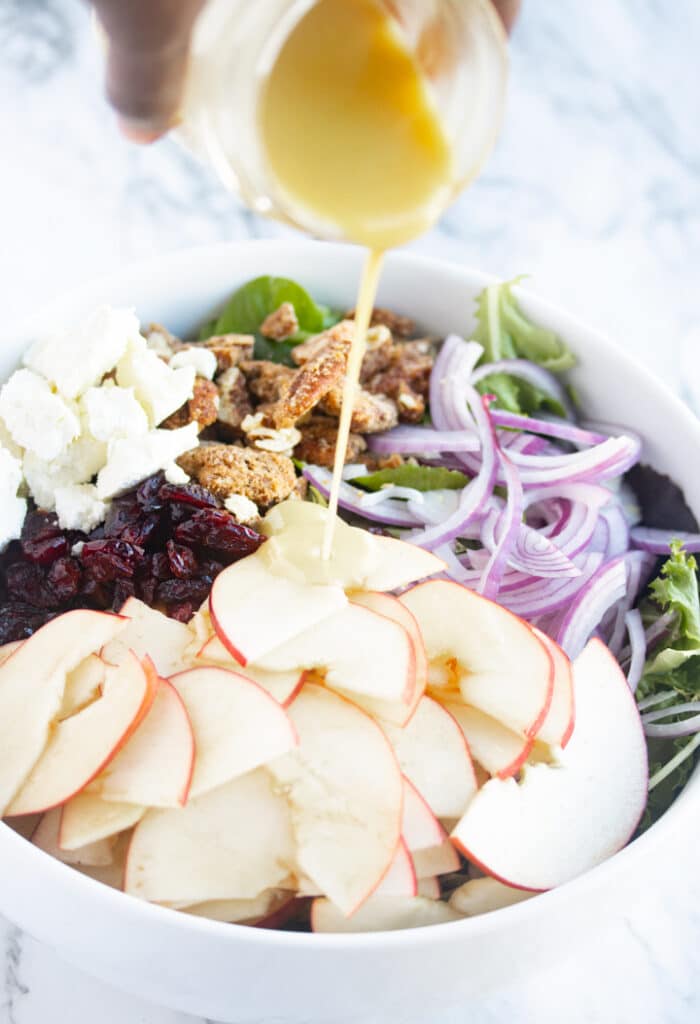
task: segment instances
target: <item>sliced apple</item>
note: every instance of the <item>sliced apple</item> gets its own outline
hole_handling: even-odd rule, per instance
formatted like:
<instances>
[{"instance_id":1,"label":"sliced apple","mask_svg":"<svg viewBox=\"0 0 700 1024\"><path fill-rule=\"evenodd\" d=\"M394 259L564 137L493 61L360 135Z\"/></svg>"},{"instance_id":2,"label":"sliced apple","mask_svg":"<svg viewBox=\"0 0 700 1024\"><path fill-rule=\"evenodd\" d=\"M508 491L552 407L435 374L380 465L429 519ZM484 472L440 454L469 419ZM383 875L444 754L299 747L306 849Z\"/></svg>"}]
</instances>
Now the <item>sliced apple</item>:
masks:
<instances>
[{"instance_id":1,"label":"sliced apple","mask_svg":"<svg viewBox=\"0 0 700 1024\"><path fill-rule=\"evenodd\" d=\"M8 808L9 814L24 814L48 809L65 802L88 785L116 755L143 719L155 697L157 676L147 674L135 655L129 653L120 667L107 669L102 696L82 711L56 724L42 754Z\"/></svg>"},{"instance_id":2,"label":"sliced apple","mask_svg":"<svg viewBox=\"0 0 700 1024\"><path fill-rule=\"evenodd\" d=\"M552 660L554 669L552 698L548 712L537 734L537 739L555 747L565 748L572 734L575 722L575 711L571 662L560 646L545 633L533 626L533 631L547 649Z\"/></svg>"},{"instance_id":3,"label":"sliced apple","mask_svg":"<svg viewBox=\"0 0 700 1024\"><path fill-rule=\"evenodd\" d=\"M278 910L292 898L289 892L281 889L269 889L262 892L256 897L248 899L237 899L211 900L178 908L191 915L228 923L243 922L253 922L266 917Z\"/></svg>"},{"instance_id":4,"label":"sliced apple","mask_svg":"<svg viewBox=\"0 0 700 1024\"><path fill-rule=\"evenodd\" d=\"M445 903L420 897L382 896L378 895L373 897L351 916L347 917L329 899L319 898L313 901L311 911L311 931L323 933L354 933L394 931L442 924L460 920L461 916Z\"/></svg>"},{"instance_id":5,"label":"sliced apple","mask_svg":"<svg viewBox=\"0 0 700 1024\"><path fill-rule=\"evenodd\" d=\"M363 592L359 591L351 593L351 602L365 607L396 622L406 630L413 644L415 663L415 681L413 695L406 701L390 701L353 694L351 698L375 716L401 726L408 722L425 691L428 673L428 664L422 637L415 618L399 600L391 595L373 591Z\"/></svg>"},{"instance_id":6,"label":"sliced apple","mask_svg":"<svg viewBox=\"0 0 700 1024\"><path fill-rule=\"evenodd\" d=\"M167 616L133 597L127 600L120 610L120 614L129 620L125 628L115 640L105 646L102 652L103 659L114 665L119 665L125 656L127 651L131 650L140 658L149 655L161 677L167 677L187 665L186 653L191 641L191 634L187 625Z\"/></svg>"},{"instance_id":7,"label":"sliced apple","mask_svg":"<svg viewBox=\"0 0 700 1024\"><path fill-rule=\"evenodd\" d=\"M71 672L67 676L61 708L58 716L59 720L69 717L86 706L98 697L105 678L105 664L100 657L94 654L90 654Z\"/></svg>"},{"instance_id":8,"label":"sliced apple","mask_svg":"<svg viewBox=\"0 0 700 1024\"><path fill-rule=\"evenodd\" d=\"M399 844L402 808L402 779L396 758L384 734L371 717L351 702L316 684L307 683L290 706L289 713L299 735L299 748L270 764L270 768L289 799L297 845L297 869L305 874L346 913L351 913L378 887L390 867Z\"/></svg>"},{"instance_id":9,"label":"sliced apple","mask_svg":"<svg viewBox=\"0 0 700 1024\"><path fill-rule=\"evenodd\" d=\"M471 917L501 909L518 903L533 897L537 893L508 886L492 877L471 879L453 891L449 900L449 905L460 914L466 917Z\"/></svg>"},{"instance_id":10,"label":"sliced apple","mask_svg":"<svg viewBox=\"0 0 700 1024\"><path fill-rule=\"evenodd\" d=\"M277 792L268 773L263 769L257 769L190 801L184 808L149 810L134 830L127 856L125 876L125 891L151 901L176 901L194 903L223 899L254 899L266 890L277 886L288 876L294 857L294 844L288 807L284 796Z\"/></svg>"},{"instance_id":11,"label":"sliced apple","mask_svg":"<svg viewBox=\"0 0 700 1024\"><path fill-rule=\"evenodd\" d=\"M277 572L290 574L315 584L333 582L346 589L357 590L391 591L446 569L445 563L434 555L414 545L372 534L363 529L352 527L339 518L335 522L333 543L330 558L321 558L328 515L327 509L309 502L286 501L268 512L261 527L271 540L259 550L259 555Z\"/></svg>"},{"instance_id":12,"label":"sliced apple","mask_svg":"<svg viewBox=\"0 0 700 1024\"><path fill-rule=\"evenodd\" d=\"M501 778L507 778L515 774L526 761L534 745L533 738L513 732L494 718L475 708L469 706L460 701L445 701L444 706L456 720L463 732L473 758L491 775Z\"/></svg>"},{"instance_id":13,"label":"sliced apple","mask_svg":"<svg viewBox=\"0 0 700 1024\"><path fill-rule=\"evenodd\" d=\"M211 619L218 637L241 666L251 662L259 663L263 655L333 615L348 604L343 590L339 586L308 585L293 578L274 575L257 554L243 559L222 571L215 579L209 601Z\"/></svg>"},{"instance_id":14,"label":"sliced apple","mask_svg":"<svg viewBox=\"0 0 700 1024\"><path fill-rule=\"evenodd\" d=\"M145 807L104 801L100 796L89 792L81 792L63 805L58 844L63 850L70 851L118 834L130 828L138 822L145 812Z\"/></svg>"},{"instance_id":15,"label":"sliced apple","mask_svg":"<svg viewBox=\"0 0 700 1024\"><path fill-rule=\"evenodd\" d=\"M125 621L116 615L88 610L74 610L51 620L18 647L0 667L0 814L5 813L10 802L24 782L44 749L52 722L59 713L65 687L66 675L89 655L111 639L124 627Z\"/></svg>"},{"instance_id":16,"label":"sliced apple","mask_svg":"<svg viewBox=\"0 0 700 1024\"><path fill-rule=\"evenodd\" d=\"M402 834L412 858L416 874L419 879L445 873L456 871L460 864L459 856L450 841L444 828L433 814L428 805L412 783L404 778L404 795L402 825Z\"/></svg>"},{"instance_id":17,"label":"sliced apple","mask_svg":"<svg viewBox=\"0 0 700 1024\"><path fill-rule=\"evenodd\" d=\"M255 666L272 671L287 671L301 668L325 671L327 685L344 691L409 705L413 697L416 677L414 645L406 630L395 621L357 604L347 604L343 609L258 659Z\"/></svg>"},{"instance_id":18,"label":"sliced apple","mask_svg":"<svg viewBox=\"0 0 700 1024\"><path fill-rule=\"evenodd\" d=\"M12 641L0 646L0 666L20 647L23 641Z\"/></svg>"},{"instance_id":19,"label":"sliced apple","mask_svg":"<svg viewBox=\"0 0 700 1024\"><path fill-rule=\"evenodd\" d=\"M566 882L611 856L627 842L637 825L647 800L647 750L636 701L615 658L598 639L591 640L573 665L577 723L571 739L556 765L528 764L523 768L521 781L493 779L481 787L451 837L464 854L488 874L511 886L540 891Z\"/></svg>"},{"instance_id":20,"label":"sliced apple","mask_svg":"<svg viewBox=\"0 0 700 1024\"><path fill-rule=\"evenodd\" d=\"M121 891L123 887L126 854L131 837L131 832L121 834L116 840L113 850L113 860L111 864L104 866L73 865L74 869L100 883Z\"/></svg>"},{"instance_id":21,"label":"sliced apple","mask_svg":"<svg viewBox=\"0 0 700 1024\"><path fill-rule=\"evenodd\" d=\"M392 862L387 872L373 895L396 896L417 896L417 876L413 861L405 840L401 837Z\"/></svg>"},{"instance_id":22,"label":"sliced apple","mask_svg":"<svg viewBox=\"0 0 700 1024\"><path fill-rule=\"evenodd\" d=\"M296 733L288 714L270 694L245 676L213 665L188 670L173 676L170 681L182 699L192 725L196 756L189 796L196 797L291 750L297 743Z\"/></svg>"},{"instance_id":23,"label":"sliced apple","mask_svg":"<svg viewBox=\"0 0 700 1024\"><path fill-rule=\"evenodd\" d=\"M439 900L441 896L441 889L439 881L436 876L430 876L418 879L417 886L417 896L433 900Z\"/></svg>"},{"instance_id":24,"label":"sliced apple","mask_svg":"<svg viewBox=\"0 0 700 1024\"><path fill-rule=\"evenodd\" d=\"M387 723L381 725L395 749L403 773L423 797L436 817L460 817L477 789L476 779L468 748L462 732L452 716L440 704L425 695L419 702L413 716L403 729Z\"/></svg>"},{"instance_id":25,"label":"sliced apple","mask_svg":"<svg viewBox=\"0 0 700 1024\"><path fill-rule=\"evenodd\" d=\"M515 731L536 737L551 704L554 669L548 650L528 624L506 609L457 583L440 580L420 584L403 594L400 599L416 617L423 636L429 660L455 657L460 667L459 686L464 702L485 712Z\"/></svg>"},{"instance_id":26,"label":"sliced apple","mask_svg":"<svg viewBox=\"0 0 700 1024\"><path fill-rule=\"evenodd\" d=\"M70 851L64 850L59 844L59 837L62 808L58 807L46 812L42 817L32 837L32 843L52 856L68 864L92 867L103 867L113 864L113 845L107 838L103 838Z\"/></svg>"},{"instance_id":27,"label":"sliced apple","mask_svg":"<svg viewBox=\"0 0 700 1024\"><path fill-rule=\"evenodd\" d=\"M100 796L105 801L152 807L176 807L186 804L194 769L195 745L192 727L184 704L177 690L166 680L155 677L156 696L144 719L115 757L91 784L91 792ZM150 662L146 658L143 663L150 669Z\"/></svg>"},{"instance_id":28,"label":"sliced apple","mask_svg":"<svg viewBox=\"0 0 700 1024\"><path fill-rule=\"evenodd\" d=\"M219 665L230 669L252 680L264 689L281 704L286 707L298 692L303 683L304 673L298 669L276 672L270 671L251 665L241 666L231 655L215 634L208 639L198 651L196 657L198 662L210 663Z\"/></svg>"}]
</instances>

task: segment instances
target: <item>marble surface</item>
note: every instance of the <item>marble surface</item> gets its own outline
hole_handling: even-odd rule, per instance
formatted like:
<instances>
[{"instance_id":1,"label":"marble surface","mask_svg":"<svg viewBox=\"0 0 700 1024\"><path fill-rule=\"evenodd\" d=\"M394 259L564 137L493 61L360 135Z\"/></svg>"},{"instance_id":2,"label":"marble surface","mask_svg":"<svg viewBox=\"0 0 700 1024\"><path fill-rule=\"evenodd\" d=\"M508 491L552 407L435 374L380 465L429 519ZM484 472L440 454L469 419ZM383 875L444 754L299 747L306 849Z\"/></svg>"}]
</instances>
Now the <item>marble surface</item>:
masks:
<instances>
[{"instance_id":1,"label":"marble surface","mask_svg":"<svg viewBox=\"0 0 700 1024\"><path fill-rule=\"evenodd\" d=\"M575 0L527 0L512 43L512 80L507 121L497 150L482 178L415 248L506 275L529 271L536 290L575 312L631 350L700 411L700 307L697 284L700 249L700 83L696 56L700 42L700 6L696 0L601 0L583 5ZM149 149L133 148L118 137L100 91L100 63L85 9L73 0L4 0L0 5L0 272L5 321L91 276L168 249L218 240L275 235L285 232L246 213L220 189L214 177L168 140ZM700 888L694 847L666 849L641 882L635 904L618 920L601 917L599 934L584 938L576 957L550 971L546 964L524 984L507 987L468 1015L473 1024L502 1021L583 1024L618 1022L687 1024L700 1018ZM49 1019L84 1024L182 1024L191 1019L113 990L64 965L56 955L5 923L0 929L0 1024L42 1024ZM458 1024L465 1014L457 1009L436 1024Z\"/></svg>"}]
</instances>

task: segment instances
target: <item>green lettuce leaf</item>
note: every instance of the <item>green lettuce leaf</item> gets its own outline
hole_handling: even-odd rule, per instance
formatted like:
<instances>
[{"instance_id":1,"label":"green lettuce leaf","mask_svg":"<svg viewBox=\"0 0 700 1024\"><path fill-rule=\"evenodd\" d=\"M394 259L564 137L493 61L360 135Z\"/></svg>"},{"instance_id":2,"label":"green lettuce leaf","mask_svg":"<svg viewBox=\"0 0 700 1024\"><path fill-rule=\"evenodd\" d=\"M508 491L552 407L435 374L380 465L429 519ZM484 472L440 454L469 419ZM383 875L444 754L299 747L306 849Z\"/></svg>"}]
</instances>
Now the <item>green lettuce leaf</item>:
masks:
<instances>
[{"instance_id":1,"label":"green lettuce leaf","mask_svg":"<svg viewBox=\"0 0 700 1024\"><path fill-rule=\"evenodd\" d=\"M461 489L468 483L469 478L461 472L440 467L406 464L401 466L380 470L374 473L353 478L350 482L355 486L367 491L379 491L384 485L392 484L404 487L409 487L422 492L440 489Z\"/></svg>"},{"instance_id":2,"label":"green lettuce leaf","mask_svg":"<svg viewBox=\"0 0 700 1024\"><path fill-rule=\"evenodd\" d=\"M650 586L651 598L665 611L673 611L677 614L680 636L684 647L694 648L700 645L700 596L698 590L697 563L694 557L683 552L681 541L672 541L671 546L672 555L662 567L660 575Z\"/></svg>"}]
</instances>

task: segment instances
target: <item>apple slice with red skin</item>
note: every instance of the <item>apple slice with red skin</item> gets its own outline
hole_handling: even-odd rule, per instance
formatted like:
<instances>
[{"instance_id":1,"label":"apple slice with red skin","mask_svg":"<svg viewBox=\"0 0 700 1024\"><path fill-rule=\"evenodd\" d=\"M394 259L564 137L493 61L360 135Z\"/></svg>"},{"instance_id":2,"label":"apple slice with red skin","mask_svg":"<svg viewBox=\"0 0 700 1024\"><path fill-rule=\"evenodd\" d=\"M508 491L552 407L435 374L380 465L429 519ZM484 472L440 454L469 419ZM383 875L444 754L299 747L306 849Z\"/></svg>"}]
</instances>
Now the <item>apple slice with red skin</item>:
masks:
<instances>
[{"instance_id":1,"label":"apple slice with red skin","mask_svg":"<svg viewBox=\"0 0 700 1024\"><path fill-rule=\"evenodd\" d=\"M99 697L105 677L106 665L98 655L90 654L71 672L67 675L63 698L58 720L60 721L71 716Z\"/></svg>"},{"instance_id":2,"label":"apple slice with red skin","mask_svg":"<svg viewBox=\"0 0 700 1024\"><path fill-rule=\"evenodd\" d=\"M298 669L278 672L267 671L252 665L241 666L226 649L217 636L213 634L197 652L196 659L207 664L214 664L232 670L254 681L265 690L284 707L288 706L299 691L304 682L304 672Z\"/></svg>"},{"instance_id":3,"label":"apple slice with red skin","mask_svg":"<svg viewBox=\"0 0 700 1024\"><path fill-rule=\"evenodd\" d=\"M12 641L0 646L0 666L20 647L23 641Z\"/></svg>"},{"instance_id":4,"label":"apple slice with red skin","mask_svg":"<svg viewBox=\"0 0 700 1024\"><path fill-rule=\"evenodd\" d=\"M214 665L186 670L173 676L170 681L184 703L193 730L196 755L189 797L196 797L236 777L244 774L288 752L296 746L298 737L287 713L267 691L243 675Z\"/></svg>"},{"instance_id":5,"label":"apple slice with red skin","mask_svg":"<svg viewBox=\"0 0 700 1024\"><path fill-rule=\"evenodd\" d=\"M554 767L544 763L525 765L521 781L492 779L479 790L451 835L454 843L476 865L508 886L543 891L568 881L611 856L627 842L637 825L647 801L647 748L635 699L614 656L598 639L591 640L573 664L576 722L573 736Z\"/></svg>"},{"instance_id":6,"label":"apple slice with red skin","mask_svg":"<svg viewBox=\"0 0 700 1024\"><path fill-rule=\"evenodd\" d=\"M412 858L416 874L419 879L458 870L460 863L459 857L446 832L414 785L404 776L404 795L402 825L402 836L407 846Z\"/></svg>"},{"instance_id":7,"label":"apple slice with red skin","mask_svg":"<svg viewBox=\"0 0 700 1024\"><path fill-rule=\"evenodd\" d=\"M88 656L116 635L125 625L125 620L113 614L80 609L68 612L48 622L18 647L0 667L0 814L8 813L8 807L41 755L48 739L50 726L60 711L67 675Z\"/></svg>"},{"instance_id":8,"label":"apple slice with red skin","mask_svg":"<svg viewBox=\"0 0 700 1024\"><path fill-rule=\"evenodd\" d=\"M505 885L494 878L488 877L470 879L450 894L449 905L456 911L467 918L490 912L510 906L533 897L536 893L526 890L520 889Z\"/></svg>"},{"instance_id":9,"label":"apple slice with red skin","mask_svg":"<svg viewBox=\"0 0 700 1024\"><path fill-rule=\"evenodd\" d=\"M355 933L393 931L442 924L460 920L461 916L443 902L422 897L383 896L375 895L351 916L345 916L329 899L319 898L313 901L311 911L311 928L314 933Z\"/></svg>"},{"instance_id":10,"label":"apple slice with red skin","mask_svg":"<svg viewBox=\"0 0 700 1024\"><path fill-rule=\"evenodd\" d=\"M413 613L419 624L429 660L455 657L461 670L459 684L464 703L478 708L514 730L535 737L548 712L552 697L554 669L549 651L526 622L496 603L455 582L437 580L419 584L403 594L400 599Z\"/></svg>"},{"instance_id":11,"label":"apple slice with red skin","mask_svg":"<svg viewBox=\"0 0 700 1024\"><path fill-rule=\"evenodd\" d=\"M552 698L548 712L537 734L537 739L551 746L565 748L573 732L575 723L575 708L573 687L572 664L569 658L558 644L535 626L531 628L548 650L553 663L554 670Z\"/></svg>"},{"instance_id":12,"label":"apple slice with red skin","mask_svg":"<svg viewBox=\"0 0 700 1024\"><path fill-rule=\"evenodd\" d=\"M351 698L375 716L403 727L410 719L420 699L425 692L428 672L428 664L422 637L415 618L397 598L391 595L374 591L367 592L355 592L350 595L351 602L362 606L396 622L406 630L412 642L415 662L415 680L413 694L405 701L390 701L363 696L359 694L350 694Z\"/></svg>"},{"instance_id":13,"label":"apple slice with red skin","mask_svg":"<svg viewBox=\"0 0 700 1024\"><path fill-rule=\"evenodd\" d=\"M299 747L268 766L289 800L297 847L297 871L306 875L346 913L351 913L377 889L391 866L399 844L402 809L402 778L395 755L383 732L370 716L350 701L316 684L307 683L290 706L289 714L299 734Z\"/></svg>"},{"instance_id":14,"label":"apple slice with red skin","mask_svg":"<svg viewBox=\"0 0 700 1024\"><path fill-rule=\"evenodd\" d=\"M195 745L192 727L183 702L178 692L166 679L155 678L156 696L144 719L119 752L97 778L91 783L90 790L105 801L152 807L177 807L186 804L194 769ZM143 660L148 671L156 672L148 659Z\"/></svg>"},{"instance_id":15,"label":"apple slice with red skin","mask_svg":"<svg viewBox=\"0 0 700 1024\"><path fill-rule=\"evenodd\" d=\"M462 732L452 716L432 698L425 696L420 700L412 717L405 727L399 728L389 723L380 723L395 749L403 773L418 791L436 817L460 817L478 788L469 751Z\"/></svg>"},{"instance_id":16,"label":"apple slice with red skin","mask_svg":"<svg viewBox=\"0 0 700 1024\"><path fill-rule=\"evenodd\" d=\"M456 720L463 732L473 757L489 774L501 778L507 778L515 774L523 765L532 751L535 739L514 732L490 716L459 701L445 701L444 706Z\"/></svg>"},{"instance_id":17,"label":"apple slice with red skin","mask_svg":"<svg viewBox=\"0 0 700 1024\"><path fill-rule=\"evenodd\" d=\"M414 645L406 630L395 621L357 604L349 603L341 610L258 659L256 665L266 670L317 669L325 672L327 686L352 695L356 694L409 704L415 691L416 669Z\"/></svg>"},{"instance_id":18,"label":"apple slice with red skin","mask_svg":"<svg viewBox=\"0 0 700 1024\"><path fill-rule=\"evenodd\" d=\"M49 809L65 802L82 790L107 766L138 727L148 711L156 695L158 677L153 669L147 670L133 654L129 653L121 666L107 669L102 696L82 711L56 724L43 752L8 808L9 814L26 814Z\"/></svg>"},{"instance_id":19,"label":"apple slice with red skin","mask_svg":"<svg viewBox=\"0 0 700 1024\"><path fill-rule=\"evenodd\" d=\"M333 615L348 604L343 589L336 585L309 585L291 578L274 575L257 554L246 557L223 570L214 581L209 600L209 609L212 623L219 638L239 664L258 663L263 655Z\"/></svg>"},{"instance_id":20,"label":"apple slice with red skin","mask_svg":"<svg viewBox=\"0 0 700 1024\"><path fill-rule=\"evenodd\" d=\"M60 825L62 812L60 806L46 812L42 817L31 839L32 843L45 852L67 864L91 867L105 867L111 865L113 861L113 844L106 837L70 851L64 850L59 844Z\"/></svg>"},{"instance_id":21,"label":"apple slice with red skin","mask_svg":"<svg viewBox=\"0 0 700 1024\"><path fill-rule=\"evenodd\" d=\"M160 676L166 677L183 668L186 663L186 652L191 641L191 633L187 625L167 616L136 598L130 597L120 609L120 614L129 620L126 627L116 639L105 646L101 653L104 661L118 666L128 650L132 650L139 658L149 656Z\"/></svg>"},{"instance_id":22,"label":"apple slice with red skin","mask_svg":"<svg viewBox=\"0 0 700 1024\"><path fill-rule=\"evenodd\" d=\"M58 841L62 850L70 851L115 835L129 829L138 822L145 812L145 807L104 801L100 796L84 790L63 805Z\"/></svg>"},{"instance_id":23,"label":"apple slice with red skin","mask_svg":"<svg viewBox=\"0 0 700 1024\"><path fill-rule=\"evenodd\" d=\"M256 769L189 801L185 808L149 810L134 829L127 856L124 887L126 892L150 901L199 903L219 899L254 899L265 890L277 887L289 875L295 852L288 804L264 769Z\"/></svg>"},{"instance_id":24,"label":"apple slice with red skin","mask_svg":"<svg viewBox=\"0 0 700 1024\"><path fill-rule=\"evenodd\" d=\"M269 889L250 899L227 899L206 901L177 908L188 914L227 923L234 923L238 922L255 923L276 913L293 898L292 894L281 889Z\"/></svg>"},{"instance_id":25,"label":"apple slice with red skin","mask_svg":"<svg viewBox=\"0 0 700 1024\"><path fill-rule=\"evenodd\" d=\"M413 861L403 836L399 841L394 858L388 871L375 891L375 895L398 896L417 896L417 876Z\"/></svg>"}]
</instances>

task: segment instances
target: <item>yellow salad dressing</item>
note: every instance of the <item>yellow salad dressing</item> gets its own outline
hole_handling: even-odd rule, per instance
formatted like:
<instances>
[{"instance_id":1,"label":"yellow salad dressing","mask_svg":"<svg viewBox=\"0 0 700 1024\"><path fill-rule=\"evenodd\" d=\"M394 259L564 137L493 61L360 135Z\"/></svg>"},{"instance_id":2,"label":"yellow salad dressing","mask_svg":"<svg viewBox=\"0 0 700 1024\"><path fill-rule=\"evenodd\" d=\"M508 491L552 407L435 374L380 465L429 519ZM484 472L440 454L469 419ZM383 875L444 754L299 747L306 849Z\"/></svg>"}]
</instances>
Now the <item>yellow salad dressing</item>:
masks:
<instances>
[{"instance_id":1,"label":"yellow salad dressing","mask_svg":"<svg viewBox=\"0 0 700 1024\"><path fill-rule=\"evenodd\" d=\"M305 208L346 237L369 248L357 302L355 340L349 357L337 442L324 557L330 556L341 478L361 364L384 251L412 239L430 227L444 207L453 178L451 151L420 69L379 0L320 0L296 25L281 50L265 84L260 103L261 134L269 170L291 202Z\"/></svg>"}]
</instances>

